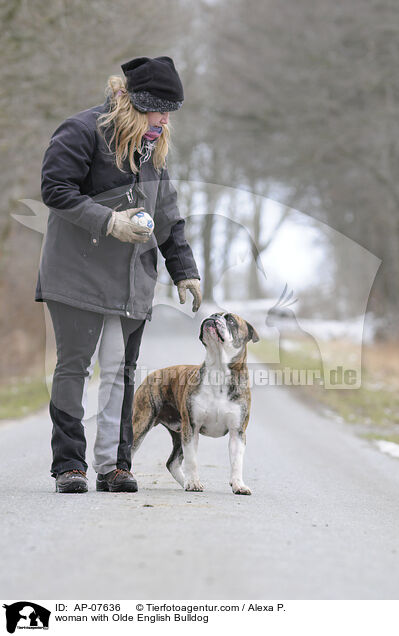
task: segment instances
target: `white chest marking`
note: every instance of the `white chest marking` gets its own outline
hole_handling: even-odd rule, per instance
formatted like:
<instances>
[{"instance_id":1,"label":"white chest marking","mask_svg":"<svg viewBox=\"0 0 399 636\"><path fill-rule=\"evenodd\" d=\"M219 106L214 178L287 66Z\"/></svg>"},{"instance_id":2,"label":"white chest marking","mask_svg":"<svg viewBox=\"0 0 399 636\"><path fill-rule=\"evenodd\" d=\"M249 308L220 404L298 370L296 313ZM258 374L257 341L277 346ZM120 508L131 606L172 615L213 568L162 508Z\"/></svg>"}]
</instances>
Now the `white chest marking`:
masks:
<instances>
[{"instance_id":1,"label":"white chest marking","mask_svg":"<svg viewBox=\"0 0 399 636\"><path fill-rule=\"evenodd\" d=\"M228 398L228 377L221 373L218 378L216 373L206 372L204 376L200 389L193 397L192 409L195 426L199 429L200 433L212 437L220 437L224 435L232 429L238 429L240 425L240 405L233 402Z\"/></svg>"}]
</instances>

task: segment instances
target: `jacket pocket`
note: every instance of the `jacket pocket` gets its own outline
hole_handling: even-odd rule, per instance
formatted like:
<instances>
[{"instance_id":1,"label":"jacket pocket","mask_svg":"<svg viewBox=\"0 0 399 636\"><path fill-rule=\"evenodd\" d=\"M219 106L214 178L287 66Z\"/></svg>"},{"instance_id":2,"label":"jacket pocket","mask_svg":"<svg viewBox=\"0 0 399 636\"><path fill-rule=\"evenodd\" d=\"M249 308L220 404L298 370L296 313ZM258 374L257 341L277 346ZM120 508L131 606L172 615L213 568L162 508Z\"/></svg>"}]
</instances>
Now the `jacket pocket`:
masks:
<instances>
[{"instance_id":1,"label":"jacket pocket","mask_svg":"<svg viewBox=\"0 0 399 636\"><path fill-rule=\"evenodd\" d=\"M125 193L123 195L119 194L111 196L96 195L93 199L95 202L110 208L114 210L118 210L127 209L128 200ZM125 207L122 206L125 205Z\"/></svg>"},{"instance_id":2,"label":"jacket pocket","mask_svg":"<svg viewBox=\"0 0 399 636\"><path fill-rule=\"evenodd\" d=\"M92 197L93 201L102 205L109 207L114 210L125 210L132 206L131 201L133 197L133 183L130 186L126 185L120 186L104 192L102 192Z\"/></svg>"},{"instance_id":3,"label":"jacket pocket","mask_svg":"<svg viewBox=\"0 0 399 636\"><path fill-rule=\"evenodd\" d=\"M139 283L143 282L148 277L153 280L157 280L157 267L158 251L156 245L146 250L139 254L141 268L144 274L143 278L139 275Z\"/></svg>"},{"instance_id":4,"label":"jacket pocket","mask_svg":"<svg viewBox=\"0 0 399 636\"><path fill-rule=\"evenodd\" d=\"M151 306L154 294L155 287L157 279L157 244L153 235L147 243L140 246L134 266L133 299L133 304L139 311L148 311Z\"/></svg>"}]
</instances>

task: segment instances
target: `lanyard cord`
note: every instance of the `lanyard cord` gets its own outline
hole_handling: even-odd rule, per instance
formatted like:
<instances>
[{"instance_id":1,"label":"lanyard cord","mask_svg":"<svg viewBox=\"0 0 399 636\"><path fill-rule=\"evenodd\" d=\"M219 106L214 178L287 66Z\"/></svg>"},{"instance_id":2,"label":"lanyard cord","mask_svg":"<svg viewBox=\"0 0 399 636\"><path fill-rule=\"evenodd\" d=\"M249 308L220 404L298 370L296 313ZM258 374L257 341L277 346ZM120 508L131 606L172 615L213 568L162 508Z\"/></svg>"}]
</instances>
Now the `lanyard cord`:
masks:
<instances>
[{"instance_id":1,"label":"lanyard cord","mask_svg":"<svg viewBox=\"0 0 399 636\"><path fill-rule=\"evenodd\" d=\"M154 149L156 144L156 140L154 141L145 140L144 147L142 144L142 154L139 161L139 168L141 168L142 164L149 160Z\"/></svg>"}]
</instances>

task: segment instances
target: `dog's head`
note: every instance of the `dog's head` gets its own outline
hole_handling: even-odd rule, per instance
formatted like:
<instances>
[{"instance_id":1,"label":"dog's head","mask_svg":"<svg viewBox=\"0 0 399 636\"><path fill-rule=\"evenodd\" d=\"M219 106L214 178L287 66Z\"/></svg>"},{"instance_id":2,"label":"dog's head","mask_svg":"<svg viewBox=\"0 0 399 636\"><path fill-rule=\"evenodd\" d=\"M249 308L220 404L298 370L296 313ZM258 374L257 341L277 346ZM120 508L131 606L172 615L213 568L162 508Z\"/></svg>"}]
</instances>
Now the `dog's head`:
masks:
<instances>
[{"instance_id":1,"label":"dog's head","mask_svg":"<svg viewBox=\"0 0 399 636\"><path fill-rule=\"evenodd\" d=\"M233 353L242 348L249 341L257 342L259 337L254 327L238 315L226 312L218 312L211 315L203 320L201 324L199 338L205 347L215 347L224 349L228 353Z\"/></svg>"}]
</instances>

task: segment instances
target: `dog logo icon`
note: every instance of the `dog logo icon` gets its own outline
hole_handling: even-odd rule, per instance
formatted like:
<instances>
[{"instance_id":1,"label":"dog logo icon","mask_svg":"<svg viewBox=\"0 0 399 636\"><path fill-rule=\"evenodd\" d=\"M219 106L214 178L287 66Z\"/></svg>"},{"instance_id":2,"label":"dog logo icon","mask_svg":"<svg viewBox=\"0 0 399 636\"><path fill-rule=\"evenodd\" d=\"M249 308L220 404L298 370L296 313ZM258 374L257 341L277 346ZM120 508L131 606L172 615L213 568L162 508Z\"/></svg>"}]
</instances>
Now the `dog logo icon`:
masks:
<instances>
[{"instance_id":1,"label":"dog logo icon","mask_svg":"<svg viewBox=\"0 0 399 636\"><path fill-rule=\"evenodd\" d=\"M8 633L14 633L16 629L48 629L49 619L51 612L45 608L37 604L30 601L20 601L9 605L5 604L3 606L6 611L6 625Z\"/></svg>"}]
</instances>

